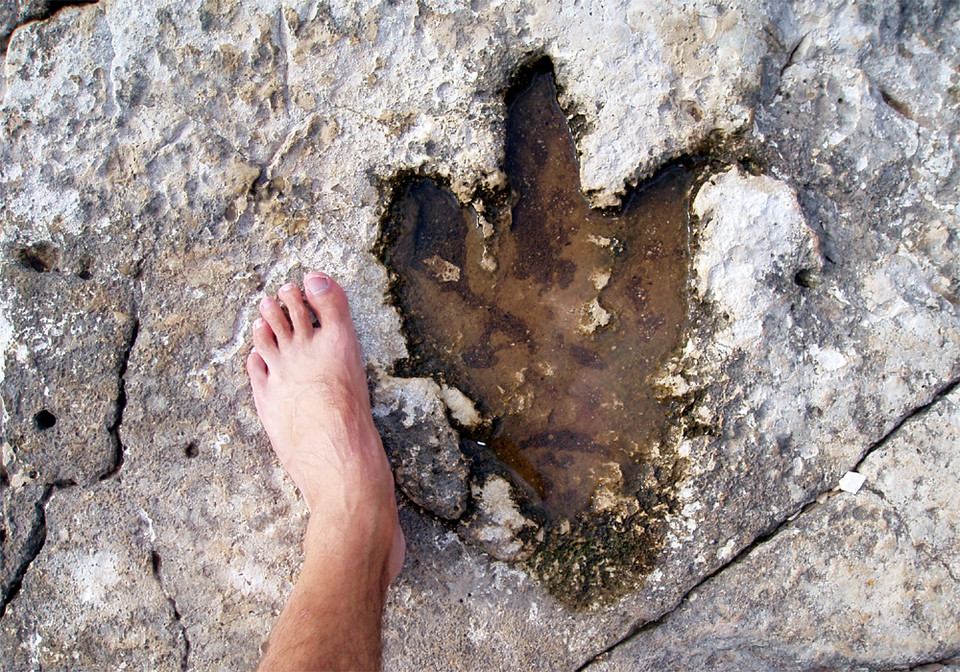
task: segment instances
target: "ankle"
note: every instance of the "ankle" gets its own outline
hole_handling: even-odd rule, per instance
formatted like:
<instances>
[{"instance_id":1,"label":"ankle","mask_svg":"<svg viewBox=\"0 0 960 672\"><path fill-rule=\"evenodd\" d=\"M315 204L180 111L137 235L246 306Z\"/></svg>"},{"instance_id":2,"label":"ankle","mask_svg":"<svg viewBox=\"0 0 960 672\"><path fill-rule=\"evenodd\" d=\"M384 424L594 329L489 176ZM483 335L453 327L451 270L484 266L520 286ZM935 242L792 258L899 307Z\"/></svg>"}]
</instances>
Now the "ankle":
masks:
<instances>
[{"instance_id":1,"label":"ankle","mask_svg":"<svg viewBox=\"0 0 960 672\"><path fill-rule=\"evenodd\" d=\"M381 511L371 509L368 516L339 516L323 512L316 512L311 514L303 541L306 560L316 559L325 563L336 565L341 563L355 569L361 565L372 565L388 555L391 547L394 522Z\"/></svg>"},{"instance_id":2,"label":"ankle","mask_svg":"<svg viewBox=\"0 0 960 672\"><path fill-rule=\"evenodd\" d=\"M367 604L382 605L385 599L389 578L387 568L389 559L387 553L369 553L361 555L349 549L332 548L328 545L315 545L306 549L304 562L297 580L297 586L313 595L316 599L329 603L342 603L346 609L346 604L360 599Z\"/></svg>"}]
</instances>

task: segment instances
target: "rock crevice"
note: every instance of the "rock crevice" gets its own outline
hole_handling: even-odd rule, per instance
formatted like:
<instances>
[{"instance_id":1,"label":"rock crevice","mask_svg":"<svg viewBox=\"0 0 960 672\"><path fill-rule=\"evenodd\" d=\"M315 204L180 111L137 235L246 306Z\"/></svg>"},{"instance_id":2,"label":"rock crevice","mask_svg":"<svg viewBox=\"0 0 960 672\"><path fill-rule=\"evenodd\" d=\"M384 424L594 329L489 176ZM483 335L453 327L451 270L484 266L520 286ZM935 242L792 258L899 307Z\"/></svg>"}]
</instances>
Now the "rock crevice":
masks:
<instances>
[{"instance_id":1,"label":"rock crevice","mask_svg":"<svg viewBox=\"0 0 960 672\"><path fill-rule=\"evenodd\" d=\"M895 425L883 436L871 445L864 453L860 459L850 470L856 472L868 459L873 454L882 448L901 431L904 426L915 419L922 416L957 389L960 384L960 377L957 377L939 387L933 395L930 400L907 411Z\"/></svg>"},{"instance_id":2,"label":"rock crevice","mask_svg":"<svg viewBox=\"0 0 960 672\"><path fill-rule=\"evenodd\" d=\"M54 485L46 485L43 490L41 497L35 504L35 518L27 536L19 550L20 560L18 565L14 567L9 575L3 577L2 592L2 600L0 600L0 620L4 617L8 606L16 597L21 588L23 580L27 573L30 566L42 550L46 540L46 520L45 509L55 489Z\"/></svg>"},{"instance_id":3,"label":"rock crevice","mask_svg":"<svg viewBox=\"0 0 960 672\"><path fill-rule=\"evenodd\" d=\"M592 663L603 660L617 648L630 642L645 633L653 631L673 613L679 611L687 604L689 596L706 584L737 565L747 558L758 548L774 539L788 527L812 509L824 503L830 495L838 492L838 488L834 486L819 492L766 532L762 533L727 562L704 577L687 591L675 605L655 619L635 625L628 634L599 652L588 661L579 667L577 671L588 669ZM905 424L920 417L954 391L960 383L960 379L955 379L944 385L935 393L930 401L911 410L886 434L869 448L855 466L851 467L851 471L855 471L872 455L880 450L900 432ZM887 500L882 491L868 485L864 489L875 494L889 505L891 510L901 521L901 527L909 537L909 528L902 520L895 507ZM954 581L958 581L951 567L936 556L927 554L930 560L941 564Z\"/></svg>"},{"instance_id":4,"label":"rock crevice","mask_svg":"<svg viewBox=\"0 0 960 672\"><path fill-rule=\"evenodd\" d=\"M181 639L183 652L181 666L182 672L186 672L189 668L189 658L191 646L190 641L186 627L182 621L182 617L174 597L168 590L165 585L162 575L162 559L159 553L154 549L150 553L150 558L152 573L161 592L167 601L171 612L171 617L175 624L179 638Z\"/></svg>"},{"instance_id":5,"label":"rock crevice","mask_svg":"<svg viewBox=\"0 0 960 672\"><path fill-rule=\"evenodd\" d=\"M114 477L121 470L125 457L125 447L120 434L124 411L127 405L126 376L128 366L139 332L140 324L136 309L134 310L127 337L121 355L118 372L118 393L114 413L114 418L108 430L113 443L113 452L110 463L106 469L97 479L101 481Z\"/></svg>"}]
</instances>

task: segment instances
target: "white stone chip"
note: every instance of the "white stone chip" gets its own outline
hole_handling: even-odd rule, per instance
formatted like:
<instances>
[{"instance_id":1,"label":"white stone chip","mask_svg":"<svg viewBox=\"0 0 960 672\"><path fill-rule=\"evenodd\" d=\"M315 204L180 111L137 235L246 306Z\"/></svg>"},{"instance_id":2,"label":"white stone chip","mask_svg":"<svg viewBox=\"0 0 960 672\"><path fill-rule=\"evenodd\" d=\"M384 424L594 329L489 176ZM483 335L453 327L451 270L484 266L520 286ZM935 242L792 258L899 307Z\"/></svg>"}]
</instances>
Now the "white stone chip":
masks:
<instances>
[{"instance_id":1,"label":"white stone chip","mask_svg":"<svg viewBox=\"0 0 960 672\"><path fill-rule=\"evenodd\" d=\"M852 494L856 494L865 482L867 477L857 472L847 472L840 480L839 487L842 491L847 492Z\"/></svg>"},{"instance_id":2,"label":"white stone chip","mask_svg":"<svg viewBox=\"0 0 960 672\"><path fill-rule=\"evenodd\" d=\"M471 399L456 387L441 386L440 397L449 410L454 419L459 423L467 427L474 427L482 423L482 418Z\"/></svg>"}]
</instances>

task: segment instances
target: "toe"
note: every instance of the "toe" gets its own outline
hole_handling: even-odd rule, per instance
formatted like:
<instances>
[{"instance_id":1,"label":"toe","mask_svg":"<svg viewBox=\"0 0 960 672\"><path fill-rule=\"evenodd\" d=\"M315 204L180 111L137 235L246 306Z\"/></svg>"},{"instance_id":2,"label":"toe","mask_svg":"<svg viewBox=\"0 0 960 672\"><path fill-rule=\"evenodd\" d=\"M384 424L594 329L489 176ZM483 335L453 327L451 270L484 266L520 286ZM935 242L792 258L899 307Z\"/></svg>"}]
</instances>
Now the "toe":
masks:
<instances>
[{"instance_id":1,"label":"toe","mask_svg":"<svg viewBox=\"0 0 960 672\"><path fill-rule=\"evenodd\" d=\"M262 318L258 318L254 323L253 338L254 349L265 362L269 363L269 360L278 354L278 344L273 331L268 322Z\"/></svg>"},{"instance_id":2,"label":"toe","mask_svg":"<svg viewBox=\"0 0 960 672\"><path fill-rule=\"evenodd\" d=\"M265 297L260 304L260 313L263 318L274 334L278 343L283 343L290 339L292 335L292 327L280 304L274 299L270 297Z\"/></svg>"},{"instance_id":3,"label":"toe","mask_svg":"<svg viewBox=\"0 0 960 672\"><path fill-rule=\"evenodd\" d=\"M246 368L249 376L255 388L259 387L265 384L268 373L268 367L261 355L256 352L251 352L248 356L246 362Z\"/></svg>"},{"instance_id":4,"label":"toe","mask_svg":"<svg viewBox=\"0 0 960 672\"><path fill-rule=\"evenodd\" d=\"M307 308L304 303L300 287L292 283L287 283L279 290L279 297L288 311L293 328L294 334L307 334L312 333L313 328L312 321Z\"/></svg>"},{"instance_id":5,"label":"toe","mask_svg":"<svg viewBox=\"0 0 960 672\"><path fill-rule=\"evenodd\" d=\"M322 328L347 328L352 330L352 325L347 298L342 288L325 273L314 272L307 275L304 280L307 301L317 317Z\"/></svg>"}]
</instances>

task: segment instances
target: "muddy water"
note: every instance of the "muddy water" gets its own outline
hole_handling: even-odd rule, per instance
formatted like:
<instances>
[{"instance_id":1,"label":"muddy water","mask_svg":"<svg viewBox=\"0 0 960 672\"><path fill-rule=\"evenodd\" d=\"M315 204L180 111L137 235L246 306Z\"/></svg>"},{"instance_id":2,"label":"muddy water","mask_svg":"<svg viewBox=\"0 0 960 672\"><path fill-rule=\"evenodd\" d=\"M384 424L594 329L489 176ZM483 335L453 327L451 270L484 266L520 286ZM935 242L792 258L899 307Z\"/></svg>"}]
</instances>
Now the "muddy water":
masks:
<instances>
[{"instance_id":1,"label":"muddy water","mask_svg":"<svg viewBox=\"0 0 960 672\"><path fill-rule=\"evenodd\" d=\"M633 494L652 483L646 465L668 426L667 411L654 399L648 379L677 345L687 317L688 211L694 172L678 166L667 170L634 194L619 215L592 211L581 194L576 149L551 76L540 73L509 107L505 166L512 190L511 202L498 212L461 208L451 194L428 179L411 184L395 209L397 234L384 259L399 279L397 290L417 373L437 376L470 396L490 423L481 439L533 487L550 519L578 519L597 506L602 487Z\"/></svg>"}]
</instances>

